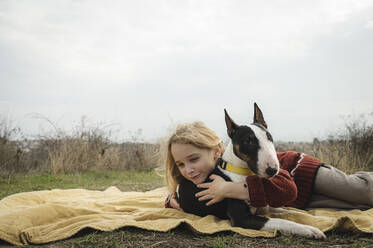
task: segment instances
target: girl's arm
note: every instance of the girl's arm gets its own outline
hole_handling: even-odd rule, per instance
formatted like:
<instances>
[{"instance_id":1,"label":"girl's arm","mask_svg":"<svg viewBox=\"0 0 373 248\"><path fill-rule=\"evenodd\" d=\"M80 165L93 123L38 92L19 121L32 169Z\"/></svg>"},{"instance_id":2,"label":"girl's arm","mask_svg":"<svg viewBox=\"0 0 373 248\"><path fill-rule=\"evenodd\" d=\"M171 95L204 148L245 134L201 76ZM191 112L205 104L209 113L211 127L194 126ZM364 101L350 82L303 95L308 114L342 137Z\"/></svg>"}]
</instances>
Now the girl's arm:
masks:
<instances>
[{"instance_id":1,"label":"girl's arm","mask_svg":"<svg viewBox=\"0 0 373 248\"><path fill-rule=\"evenodd\" d=\"M250 197L250 202L253 207L263 207L267 205L274 207L279 207L284 206L289 203L293 201L297 198L297 188L295 183L287 170L280 169L279 173L275 176L268 179L255 176L250 176L246 178L246 182L248 186Z\"/></svg>"},{"instance_id":2,"label":"girl's arm","mask_svg":"<svg viewBox=\"0 0 373 248\"><path fill-rule=\"evenodd\" d=\"M211 200L206 204L209 205L219 202L225 198L233 198L251 201L250 202L253 207L262 207L268 205L275 207L283 206L297 198L297 187L287 171L280 169L279 174L269 179L263 178L256 176L249 176L246 178L246 182L228 182L219 176L215 175L211 175L212 182L196 185L200 188L205 188L207 189L196 194L200 201L205 200Z\"/></svg>"},{"instance_id":3,"label":"girl's arm","mask_svg":"<svg viewBox=\"0 0 373 248\"><path fill-rule=\"evenodd\" d=\"M226 181L221 177L214 174L209 177L212 181L208 183L203 183L196 186L199 188L205 188L207 189L199 192L194 196L199 197L199 201L210 200L205 204L208 206L213 204L219 202L225 198L232 198L250 201L250 198L246 182L234 182Z\"/></svg>"}]
</instances>

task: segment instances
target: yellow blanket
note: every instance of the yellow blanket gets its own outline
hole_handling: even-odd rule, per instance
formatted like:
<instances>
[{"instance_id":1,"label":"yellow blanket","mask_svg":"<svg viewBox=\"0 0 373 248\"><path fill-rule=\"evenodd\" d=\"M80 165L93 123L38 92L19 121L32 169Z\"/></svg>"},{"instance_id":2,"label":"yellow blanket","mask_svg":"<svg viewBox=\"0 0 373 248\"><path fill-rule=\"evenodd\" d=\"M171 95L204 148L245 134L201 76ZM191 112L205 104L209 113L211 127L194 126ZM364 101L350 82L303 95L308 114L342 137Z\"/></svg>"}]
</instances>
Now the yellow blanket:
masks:
<instances>
[{"instance_id":1,"label":"yellow blanket","mask_svg":"<svg viewBox=\"0 0 373 248\"><path fill-rule=\"evenodd\" d=\"M94 191L82 189L40 191L15 194L0 200L0 238L15 245L34 244L41 244L70 237L82 229L87 227L104 231L109 231L128 226L133 226L145 229L165 232L176 227L182 223L186 223L196 232L208 234L230 230L251 237L274 237L277 233L272 233L232 227L228 220L221 220L212 216L207 216L203 218L172 209L164 209L164 200L167 193L165 187L146 192L122 192L114 186L102 191ZM320 209L306 212L298 210L298 213L271 215L278 217L317 227L322 231L326 231L337 228L357 232L373 233L373 209L362 211L357 210L347 211L324 210ZM330 216L330 219L320 219L312 215Z\"/></svg>"}]
</instances>

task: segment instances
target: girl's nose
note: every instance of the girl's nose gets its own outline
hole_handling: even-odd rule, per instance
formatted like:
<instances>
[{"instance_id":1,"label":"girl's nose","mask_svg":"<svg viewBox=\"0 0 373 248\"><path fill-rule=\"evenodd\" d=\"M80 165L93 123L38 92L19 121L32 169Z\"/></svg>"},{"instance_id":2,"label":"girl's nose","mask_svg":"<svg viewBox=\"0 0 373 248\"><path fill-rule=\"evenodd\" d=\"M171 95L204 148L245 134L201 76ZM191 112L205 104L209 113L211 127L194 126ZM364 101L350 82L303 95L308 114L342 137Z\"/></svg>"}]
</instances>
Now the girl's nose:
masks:
<instances>
[{"instance_id":1,"label":"girl's nose","mask_svg":"<svg viewBox=\"0 0 373 248\"><path fill-rule=\"evenodd\" d=\"M188 174L192 174L194 171L194 167L190 165L187 165L186 168Z\"/></svg>"}]
</instances>

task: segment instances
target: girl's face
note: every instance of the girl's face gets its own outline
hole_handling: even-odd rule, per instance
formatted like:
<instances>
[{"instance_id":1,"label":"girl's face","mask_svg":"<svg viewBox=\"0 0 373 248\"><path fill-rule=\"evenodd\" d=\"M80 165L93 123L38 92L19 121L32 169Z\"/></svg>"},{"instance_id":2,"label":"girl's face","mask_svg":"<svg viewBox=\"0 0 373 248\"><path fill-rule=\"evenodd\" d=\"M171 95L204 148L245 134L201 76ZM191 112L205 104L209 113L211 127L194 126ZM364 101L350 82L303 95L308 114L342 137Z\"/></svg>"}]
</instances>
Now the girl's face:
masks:
<instances>
[{"instance_id":1,"label":"girl's face","mask_svg":"<svg viewBox=\"0 0 373 248\"><path fill-rule=\"evenodd\" d=\"M216 161L220 154L219 149L204 149L198 148L190 144L183 144L173 143L171 146L171 153L175 161L175 163L183 177L189 180L195 184L203 183L207 177L210 173L215 167Z\"/></svg>"}]
</instances>

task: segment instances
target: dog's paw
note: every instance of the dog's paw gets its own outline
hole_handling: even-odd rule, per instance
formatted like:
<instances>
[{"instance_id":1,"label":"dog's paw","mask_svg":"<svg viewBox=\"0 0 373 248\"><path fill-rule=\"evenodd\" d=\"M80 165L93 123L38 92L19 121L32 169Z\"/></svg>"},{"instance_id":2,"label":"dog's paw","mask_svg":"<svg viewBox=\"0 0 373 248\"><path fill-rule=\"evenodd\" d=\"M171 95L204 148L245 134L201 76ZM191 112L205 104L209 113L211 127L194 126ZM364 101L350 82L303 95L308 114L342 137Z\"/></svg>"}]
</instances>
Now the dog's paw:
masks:
<instances>
[{"instance_id":1,"label":"dog's paw","mask_svg":"<svg viewBox=\"0 0 373 248\"><path fill-rule=\"evenodd\" d=\"M265 224L261 230L269 231L278 230L284 233L303 236L305 237L317 239L325 239L326 237L324 233L317 228L309 225L300 224L295 222L290 221L276 218L270 218Z\"/></svg>"},{"instance_id":2,"label":"dog's paw","mask_svg":"<svg viewBox=\"0 0 373 248\"><path fill-rule=\"evenodd\" d=\"M315 227L307 225L301 225L301 228L300 228L293 233L299 235L300 235L305 237L317 239L326 239L326 237L324 233L322 231Z\"/></svg>"}]
</instances>

